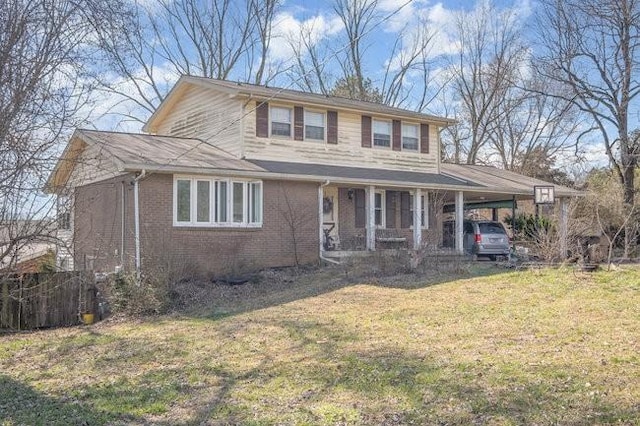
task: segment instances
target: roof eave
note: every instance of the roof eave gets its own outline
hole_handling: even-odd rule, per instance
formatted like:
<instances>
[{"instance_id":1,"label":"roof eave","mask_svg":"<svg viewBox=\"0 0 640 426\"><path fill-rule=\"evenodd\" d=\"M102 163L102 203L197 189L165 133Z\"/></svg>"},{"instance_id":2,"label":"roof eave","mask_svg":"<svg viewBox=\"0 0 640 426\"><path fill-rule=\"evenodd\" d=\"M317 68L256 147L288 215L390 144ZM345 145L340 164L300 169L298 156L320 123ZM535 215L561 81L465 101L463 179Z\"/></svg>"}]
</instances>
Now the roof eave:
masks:
<instances>
[{"instance_id":1,"label":"roof eave","mask_svg":"<svg viewBox=\"0 0 640 426\"><path fill-rule=\"evenodd\" d=\"M388 187L407 188L417 188L441 190L481 192L487 188L462 185L428 184L416 182L398 181L391 180L346 178L327 175L308 175L279 173L257 170L224 169L180 166L170 166L153 164L135 163L124 164L123 172L137 172L143 170L147 172L182 174L203 174L230 177L234 176L247 178L302 181L322 183L328 181L341 184L350 185L375 185Z\"/></svg>"}]
</instances>

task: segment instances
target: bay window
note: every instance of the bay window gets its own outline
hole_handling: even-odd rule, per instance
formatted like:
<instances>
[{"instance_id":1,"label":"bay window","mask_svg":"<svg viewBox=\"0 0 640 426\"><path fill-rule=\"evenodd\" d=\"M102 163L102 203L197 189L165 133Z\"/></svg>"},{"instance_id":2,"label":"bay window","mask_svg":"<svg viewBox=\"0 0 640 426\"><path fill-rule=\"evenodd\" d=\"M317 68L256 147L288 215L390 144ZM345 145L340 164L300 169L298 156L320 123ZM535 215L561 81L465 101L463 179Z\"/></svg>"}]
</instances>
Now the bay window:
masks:
<instances>
[{"instance_id":1,"label":"bay window","mask_svg":"<svg viewBox=\"0 0 640 426\"><path fill-rule=\"evenodd\" d=\"M174 226L232 227L236 226L259 227L262 223L262 182L236 179L189 177L175 177L174 182Z\"/></svg>"}]
</instances>

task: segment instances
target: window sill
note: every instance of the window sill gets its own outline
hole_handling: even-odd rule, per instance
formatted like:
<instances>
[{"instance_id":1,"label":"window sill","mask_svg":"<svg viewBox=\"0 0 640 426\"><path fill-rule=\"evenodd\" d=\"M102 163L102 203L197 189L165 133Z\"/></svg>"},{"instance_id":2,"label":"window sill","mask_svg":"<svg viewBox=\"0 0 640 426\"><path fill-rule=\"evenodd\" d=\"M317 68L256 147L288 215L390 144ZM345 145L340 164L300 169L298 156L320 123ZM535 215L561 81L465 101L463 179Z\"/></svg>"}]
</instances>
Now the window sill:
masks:
<instances>
[{"instance_id":1,"label":"window sill","mask_svg":"<svg viewBox=\"0 0 640 426\"><path fill-rule=\"evenodd\" d=\"M189 229L196 229L200 230L205 229L223 229L232 230L255 229L253 230L261 229L263 225L262 223L254 224L239 224L235 223L223 224L198 224L188 223L174 222L173 225L174 228Z\"/></svg>"}]
</instances>

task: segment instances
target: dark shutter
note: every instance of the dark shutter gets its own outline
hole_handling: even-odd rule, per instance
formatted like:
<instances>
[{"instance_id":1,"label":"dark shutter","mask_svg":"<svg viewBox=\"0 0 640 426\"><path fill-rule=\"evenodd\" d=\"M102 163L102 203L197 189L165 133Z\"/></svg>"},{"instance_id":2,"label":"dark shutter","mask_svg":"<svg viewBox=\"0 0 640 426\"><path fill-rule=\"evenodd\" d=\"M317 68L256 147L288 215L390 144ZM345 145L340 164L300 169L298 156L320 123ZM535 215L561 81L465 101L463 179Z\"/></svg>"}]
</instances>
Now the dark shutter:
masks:
<instances>
[{"instance_id":1,"label":"dark shutter","mask_svg":"<svg viewBox=\"0 0 640 426\"><path fill-rule=\"evenodd\" d=\"M365 191L362 189L355 189L354 192L355 214L355 228L365 228L366 224L366 214Z\"/></svg>"},{"instance_id":2,"label":"dark shutter","mask_svg":"<svg viewBox=\"0 0 640 426\"><path fill-rule=\"evenodd\" d=\"M385 210L386 220L385 227L388 229L392 229L396 228L396 197L397 191L386 191L385 196Z\"/></svg>"},{"instance_id":3,"label":"dark shutter","mask_svg":"<svg viewBox=\"0 0 640 426\"><path fill-rule=\"evenodd\" d=\"M338 111L327 111L327 143L332 144L338 144Z\"/></svg>"},{"instance_id":4,"label":"dark shutter","mask_svg":"<svg viewBox=\"0 0 640 426\"><path fill-rule=\"evenodd\" d=\"M361 116L361 135L362 139L361 142L361 146L369 148L372 146L372 118L369 116Z\"/></svg>"},{"instance_id":5,"label":"dark shutter","mask_svg":"<svg viewBox=\"0 0 640 426\"><path fill-rule=\"evenodd\" d=\"M294 139L299 141L304 140L304 111L302 107L296 106L294 109Z\"/></svg>"},{"instance_id":6,"label":"dark shutter","mask_svg":"<svg viewBox=\"0 0 640 426\"><path fill-rule=\"evenodd\" d=\"M393 120L392 125L392 142L393 150L396 151L401 151L402 146L401 137L401 121L399 120Z\"/></svg>"},{"instance_id":7,"label":"dark shutter","mask_svg":"<svg viewBox=\"0 0 640 426\"><path fill-rule=\"evenodd\" d=\"M409 192L403 191L405 192L401 192L401 228L410 228L412 221L410 206L410 196L411 196Z\"/></svg>"},{"instance_id":8,"label":"dark shutter","mask_svg":"<svg viewBox=\"0 0 640 426\"><path fill-rule=\"evenodd\" d=\"M257 102L256 111L256 137L268 137L269 121L269 106L267 102Z\"/></svg>"},{"instance_id":9,"label":"dark shutter","mask_svg":"<svg viewBox=\"0 0 640 426\"><path fill-rule=\"evenodd\" d=\"M422 123L420 126L420 152L423 153L429 153L429 126L428 124Z\"/></svg>"}]
</instances>

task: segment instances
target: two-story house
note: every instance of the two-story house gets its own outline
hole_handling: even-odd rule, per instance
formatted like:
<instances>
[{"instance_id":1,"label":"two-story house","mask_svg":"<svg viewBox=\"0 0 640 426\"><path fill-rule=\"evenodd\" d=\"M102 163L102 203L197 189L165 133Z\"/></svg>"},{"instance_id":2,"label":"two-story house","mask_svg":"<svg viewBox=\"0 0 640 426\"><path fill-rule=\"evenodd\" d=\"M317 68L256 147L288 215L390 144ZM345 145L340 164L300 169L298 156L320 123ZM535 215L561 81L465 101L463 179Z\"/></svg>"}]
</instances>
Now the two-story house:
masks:
<instances>
[{"instance_id":1,"label":"two-story house","mask_svg":"<svg viewBox=\"0 0 640 426\"><path fill-rule=\"evenodd\" d=\"M454 209L456 221L456 250L462 251L462 220L465 208L533 198L533 187L550 184L490 167L445 164L441 162L439 131L453 122L448 119L362 101L183 75L143 128L144 134L76 130L48 182L48 190L72 200L72 243L75 269L108 270L184 264L211 271L239 270L317 262L324 257L356 251L403 247L411 249L428 243L436 247L442 242L439 222L446 205ZM561 202L578 192L554 185L555 195Z\"/></svg>"}]
</instances>

